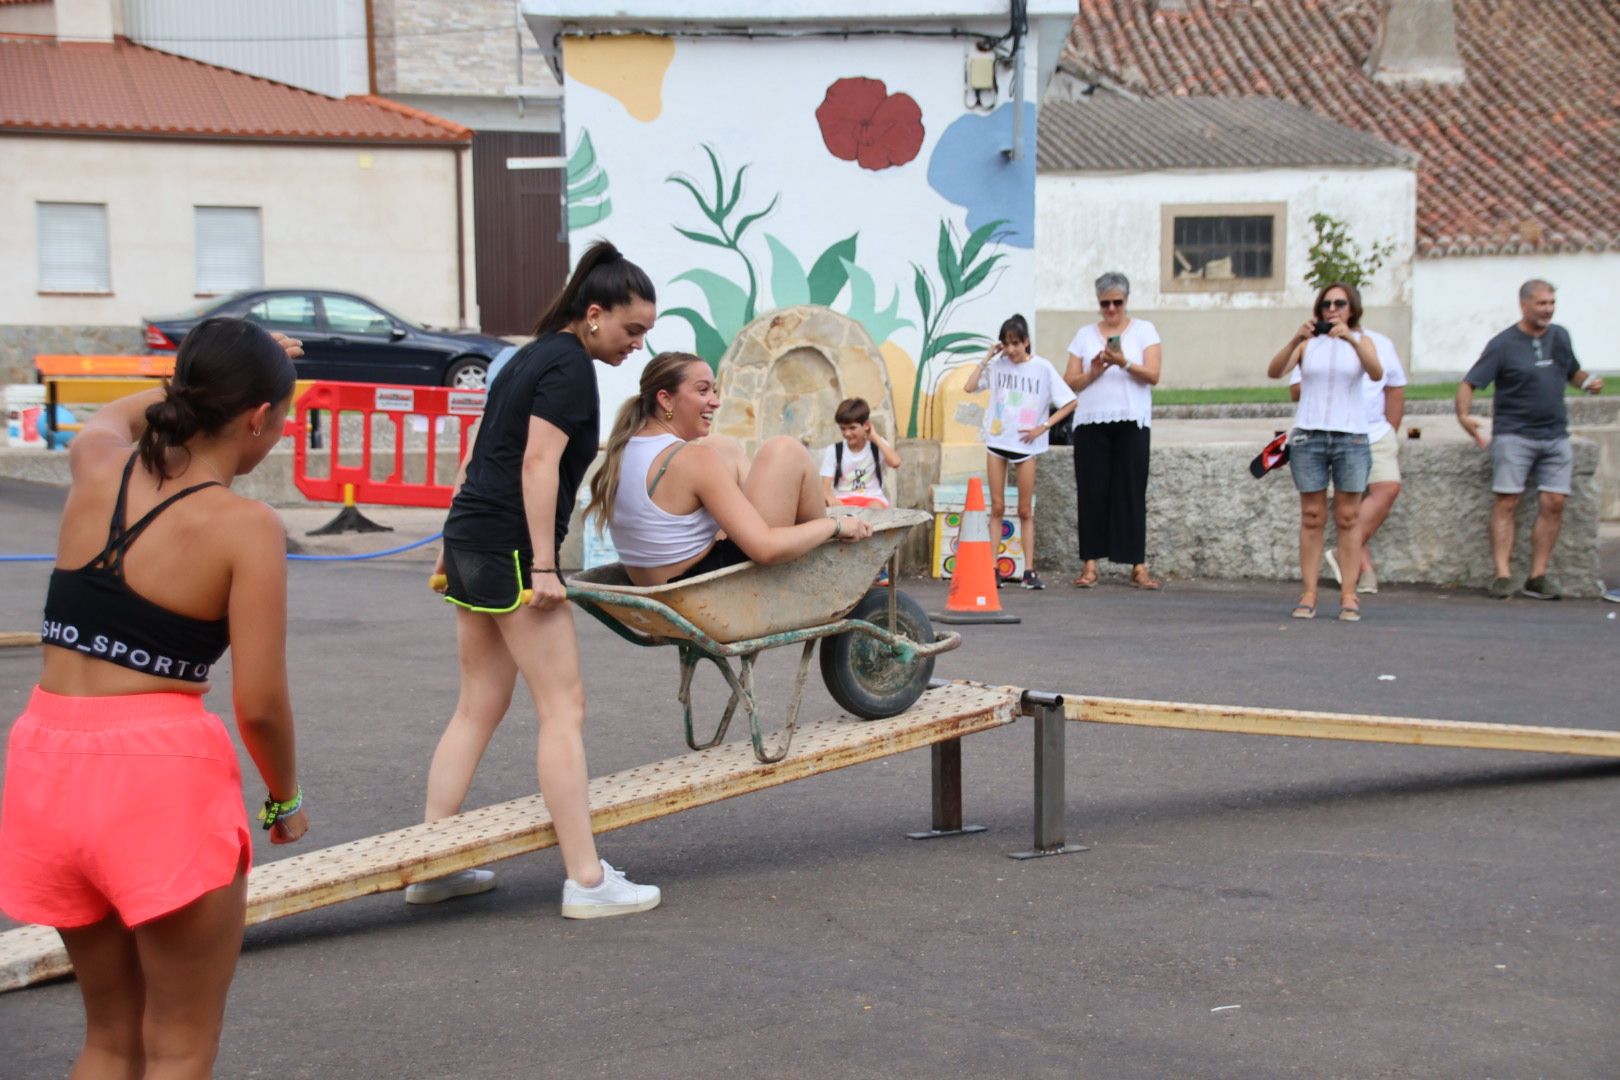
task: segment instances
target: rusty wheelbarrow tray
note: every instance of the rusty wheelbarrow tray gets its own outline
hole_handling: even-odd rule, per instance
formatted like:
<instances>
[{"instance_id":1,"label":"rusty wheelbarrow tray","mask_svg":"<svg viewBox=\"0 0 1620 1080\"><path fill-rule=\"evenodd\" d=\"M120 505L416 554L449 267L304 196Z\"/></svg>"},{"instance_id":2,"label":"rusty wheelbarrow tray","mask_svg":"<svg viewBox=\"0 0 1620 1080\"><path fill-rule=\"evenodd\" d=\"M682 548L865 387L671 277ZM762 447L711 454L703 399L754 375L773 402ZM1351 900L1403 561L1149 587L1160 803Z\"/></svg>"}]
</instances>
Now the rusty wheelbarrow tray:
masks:
<instances>
[{"instance_id":1,"label":"rusty wheelbarrow tray","mask_svg":"<svg viewBox=\"0 0 1620 1080\"><path fill-rule=\"evenodd\" d=\"M934 657L961 644L958 633L935 634L923 609L898 589L892 565L888 588L873 589L870 584L912 527L930 520L921 510L864 509L852 512L873 523L873 536L857 542L823 544L791 563L767 566L747 562L675 583L650 587L635 586L617 562L569 577L568 598L627 641L643 647L674 645L681 655L678 699L683 707L686 744L697 751L720 743L739 705L746 708L755 755L763 764L782 760L791 745L813 649L822 640L821 669L830 693L841 706L866 720L901 714L917 700L932 674ZM803 648L784 727L774 748L766 748L753 686L753 665L761 651L801 643ZM694 731L690 688L698 662L705 659L718 666L732 693L712 738L700 743Z\"/></svg>"}]
</instances>

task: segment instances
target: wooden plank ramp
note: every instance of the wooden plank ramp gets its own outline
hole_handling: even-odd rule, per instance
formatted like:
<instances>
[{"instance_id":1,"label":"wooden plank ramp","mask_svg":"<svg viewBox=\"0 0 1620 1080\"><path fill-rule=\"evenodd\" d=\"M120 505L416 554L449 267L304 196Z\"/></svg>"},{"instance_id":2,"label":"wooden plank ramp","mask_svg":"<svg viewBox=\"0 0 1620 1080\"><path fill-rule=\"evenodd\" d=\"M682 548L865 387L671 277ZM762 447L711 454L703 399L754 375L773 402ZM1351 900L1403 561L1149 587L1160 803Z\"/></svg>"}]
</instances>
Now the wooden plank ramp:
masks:
<instances>
[{"instance_id":1,"label":"wooden plank ramp","mask_svg":"<svg viewBox=\"0 0 1620 1080\"><path fill-rule=\"evenodd\" d=\"M1620 731L1563 728L1219 706L1169 702L1065 695L1065 713L1068 719L1081 722L1262 735L1603 757L1620 757Z\"/></svg>"},{"instance_id":2,"label":"wooden plank ramp","mask_svg":"<svg viewBox=\"0 0 1620 1080\"><path fill-rule=\"evenodd\" d=\"M910 711L888 720L861 722L846 718L800 725L788 757L769 766L758 763L748 742L733 743L596 778L590 784L593 830L601 833L741 795L1012 723L1018 714L1019 698L1017 689L956 684L927 692ZM251 925L402 887L406 884L554 846L556 837L542 798L534 795L470 811L430 824L423 824L255 866L250 875L246 923ZM0 934L0 992L69 974L72 969L56 931L47 927L28 926Z\"/></svg>"},{"instance_id":3,"label":"wooden plank ramp","mask_svg":"<svg viewBox=\"0 0 1620 1080\"><path fill-rule=\"evenodd\" d=\"M5 631L0 633L0 648L11 647L27 647L40 645L41 639L39 633L29 632L13 632Z\"/></svg>"}]
</instances>

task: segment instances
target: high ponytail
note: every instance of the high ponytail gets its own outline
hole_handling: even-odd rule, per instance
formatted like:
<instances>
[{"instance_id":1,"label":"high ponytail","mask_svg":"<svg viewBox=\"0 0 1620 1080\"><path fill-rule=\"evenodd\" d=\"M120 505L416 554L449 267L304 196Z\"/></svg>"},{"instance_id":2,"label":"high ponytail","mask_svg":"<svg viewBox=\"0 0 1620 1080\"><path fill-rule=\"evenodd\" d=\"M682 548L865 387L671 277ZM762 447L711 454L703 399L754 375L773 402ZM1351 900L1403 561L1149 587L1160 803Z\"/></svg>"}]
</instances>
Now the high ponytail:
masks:
<instances>
[{"instance_id":1,"label":"high ponytail","mask_svg":"<svg viewBox=\"0 0 1620 1080\"><path fill-rule=\"evenodd\" d=\"M284 349L260 326L242 319L218 317L199 322L181 341L172 377L165 382L163 399L146 408L146 427L136 447L143 465L162 482L170 477L170 450L181 449L195 436L217 434L238 416L263 404L277 404L290 397L297 374Z\"/></svg>"},{"instance_id":2,"label":"high ponytail","mask_svg":"<svg viewBox=\"0 0 1620 1080\"><path fill-rule=\"evenodd\" d=\"M624 257L610 241L598 240L587 249L574 269L566 285L538 319L533 332L536 337L559 331L583 317L592 304L609 309L628 303L634 298L656 304L655 289L650 279L642 269Z\"/></svg>"},{"instance_id":3,"label":"high ponytail","mask_svg":"<svg viewBox=\"0 0 1620 1080\"><path fill-rule=\"evenodd\" d=\"M676 391L684 381L690 364L707 362L692 354L681 352L665 352L653 357L641 374L638 394L625 400L619 409L606 443L603 463L589 483L590 501L585 520L606 523L610 517L620 481L623 453L629 441L645 422L657 414L657 393Z\"/></svg>"}]
</instances>

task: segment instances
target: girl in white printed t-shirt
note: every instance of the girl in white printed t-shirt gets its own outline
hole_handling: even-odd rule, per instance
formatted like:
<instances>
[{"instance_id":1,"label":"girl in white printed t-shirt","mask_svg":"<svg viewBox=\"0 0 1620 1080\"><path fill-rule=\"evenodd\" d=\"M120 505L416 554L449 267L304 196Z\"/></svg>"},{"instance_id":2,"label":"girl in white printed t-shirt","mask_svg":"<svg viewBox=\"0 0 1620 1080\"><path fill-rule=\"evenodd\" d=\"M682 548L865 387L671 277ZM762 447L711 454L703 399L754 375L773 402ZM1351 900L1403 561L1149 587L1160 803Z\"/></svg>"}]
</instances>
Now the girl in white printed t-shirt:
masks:
<instances>
[{"instance_id":1,"label":"girl in white printed t-shirt","mask_svg":"<svg viewBox=\"0 0 1620 1080\"><path fill-rule=\"evenodd\" d=\"M987 449L987 468L991 498L991 537L999 540L1005 511L1005 482L1008 463L1015 467L1021 542L1025 563L1021 586L1027 589L1045 588L1035 569L1035 535L1033 509L1036 458L1049 448L1048 432L1074 411L1075 395L1049 360L1031 354L1028 321L1016 314L1001 324L998 343L992 346L968 378L963 390L970 395L989 388L991 394L980 432Z\"/></svg>"}]
</instances>

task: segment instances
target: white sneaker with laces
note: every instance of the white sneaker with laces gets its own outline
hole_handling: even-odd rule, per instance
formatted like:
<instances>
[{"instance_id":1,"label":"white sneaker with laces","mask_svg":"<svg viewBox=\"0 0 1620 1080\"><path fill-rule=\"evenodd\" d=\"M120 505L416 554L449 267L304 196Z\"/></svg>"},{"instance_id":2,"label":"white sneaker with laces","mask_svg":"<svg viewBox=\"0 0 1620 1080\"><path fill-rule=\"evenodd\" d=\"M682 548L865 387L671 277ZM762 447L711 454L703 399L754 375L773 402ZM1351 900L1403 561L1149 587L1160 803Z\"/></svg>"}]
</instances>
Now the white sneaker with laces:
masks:
<instances>
[{"instance_id":1,"label":"white sneaker with laces","mask_svg":"<svg viewBox=\"0 0 1620 1080\"><path fill-rule=\"evenodd\" d=\"M595 887L587 888L570 879L565 881L561 909L564 918L583 919L607 917L648 911L658 906L661 901L661 891L655 886L634 884L622 873L601 859L603 878Z\"/></svg>"},{"instance_id":2,"label":"white sneaker with laces","mask_svg":"<svg viewBox=\"0 0 1620 1080\"><path fill-rule=\"evenodd\" d=\"M436 880L414 883L405 889L405 902L412 904L431 904L458 897L487 892L495 887L495 875L493 871L473 868L456 872Z\"/></svg>"},{"instance_id":3,"label":"white sneaker with laces","mask_svg":"<svg viewBox=\"0 0 1620 1080\"><path fill-rule=\"evenodd\" d=\"M1343 584L1340 567L1335 552L1331 549L1324 549L1324 560L1331 576L1334 582L1341 585Z\"/></svg>"}]
</instances>

